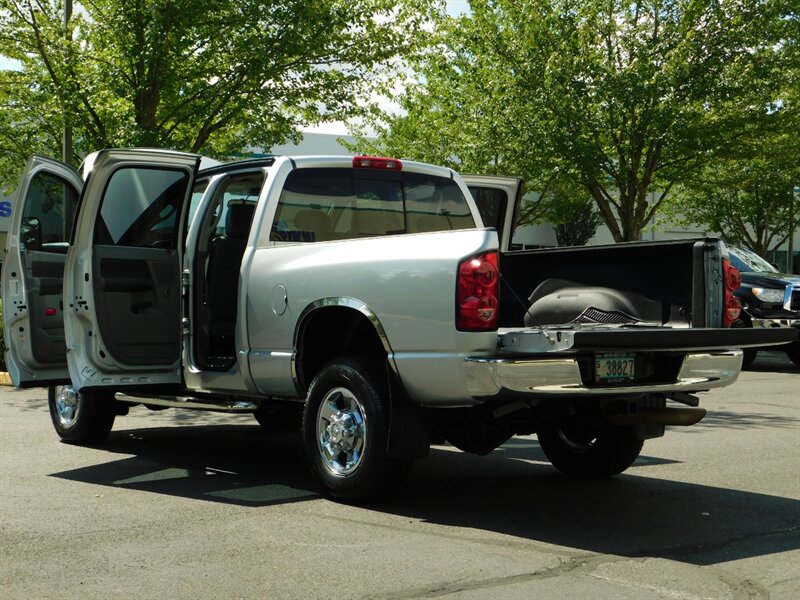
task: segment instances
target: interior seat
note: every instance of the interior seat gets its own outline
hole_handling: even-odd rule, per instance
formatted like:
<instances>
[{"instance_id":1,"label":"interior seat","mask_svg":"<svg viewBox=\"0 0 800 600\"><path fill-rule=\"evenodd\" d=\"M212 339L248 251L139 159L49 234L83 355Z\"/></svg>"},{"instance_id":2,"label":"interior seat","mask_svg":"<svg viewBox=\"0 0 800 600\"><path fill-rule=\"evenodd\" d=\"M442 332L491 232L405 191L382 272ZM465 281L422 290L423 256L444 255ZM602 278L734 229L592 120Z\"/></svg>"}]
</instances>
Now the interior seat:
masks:
<instances>
[{"instance_id":1,"label":"interior seat","mask_svg":"<svg viewBox=\"0 0 800 600\"><path fill-rule=\"evenodd\" d=\"M242 260L255 208L253 203L232 203L228 205L224 234L211 240L209 247L209 255L207 273L207 299L211 322L212 347L215 354L222 356L235 356L234 333L237 314L239 275Z\"/></svg>"},{"instance_id":2,"label":"interior seat","mask_svg":"<svg viewBox=\"0 0 800 600\"><path fill-rule=\"evenodd\" d=\"M294 220L295 228L302 231L307 231L313 233L313 241L327 241L331 239L331 235L332 227L330 217L321 210L311 209L306 209L298 212Z\"/></svg>"}]
</instances>

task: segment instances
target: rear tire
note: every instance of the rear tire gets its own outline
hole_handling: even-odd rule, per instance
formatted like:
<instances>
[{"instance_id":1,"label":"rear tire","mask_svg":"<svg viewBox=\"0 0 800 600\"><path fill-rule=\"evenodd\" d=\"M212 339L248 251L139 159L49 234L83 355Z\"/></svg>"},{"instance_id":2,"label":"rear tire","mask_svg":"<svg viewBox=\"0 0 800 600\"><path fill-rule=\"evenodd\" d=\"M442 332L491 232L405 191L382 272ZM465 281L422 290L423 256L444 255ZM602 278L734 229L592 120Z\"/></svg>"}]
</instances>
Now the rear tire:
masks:
<instances>
[{"instance_id":1,"label":"rear tire","mask_svg":"<svg viewBox=\"0 0 800 600\"><path fill-rule=\"evenodd\" d=\"M597 425L586 420L569 420L542 429L538 434L539 443L543 451L554 467L566 475L579 478L600 478L615 475L624 471L634 463L643 446L643 442L634 435L633 428L606 424Z\"/></svg>"},{"instance_id":2,"label":"rear tire","mask_svg":"<svg viewBox=\"0 0 800 600\"><path fill-rule=\"evenodd\" d=\"M384 495L402 479L412 461L389 458L387 452L389 425L388 384L377 366L373 368L360 360L350 359L337 359L325 365L310 385L303 420L303 433L305 452L313 471L323 484L330 495L341 499L358 500L373 499Z\"/></svg>"},{"instance_id":3,"label":"rear tire","mask_svg":"<svg viewBox=\"0 0 800 600\"><path fill-rule=\"evenodd\" d=\"M77 392L69 385L61 385L48 387L48 403L51 419L56 432L63 442L75 444L93 444L101 442L106 439L112 428L116 416L112 399L106 394Z\"/></svg>"}]
</instances>

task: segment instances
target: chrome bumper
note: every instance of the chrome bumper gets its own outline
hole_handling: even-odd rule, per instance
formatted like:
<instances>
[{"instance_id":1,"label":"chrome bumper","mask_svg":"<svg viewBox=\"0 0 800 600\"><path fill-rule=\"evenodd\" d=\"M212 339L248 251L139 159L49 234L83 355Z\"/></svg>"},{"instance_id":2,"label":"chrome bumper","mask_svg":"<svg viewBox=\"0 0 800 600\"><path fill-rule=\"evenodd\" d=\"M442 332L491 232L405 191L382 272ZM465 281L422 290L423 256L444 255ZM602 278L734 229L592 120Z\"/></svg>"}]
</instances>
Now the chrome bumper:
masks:
<instances>
[{"instance_id":1,"label":"chrome bumper","mask_svg":"<svg viewBox=\"0 0 800 600\"><path fill-rule=\"evenodd\" d=\"M577 360L569 357L556 359L472 358L465 359L467 389L474 399L490 399L508 393L541 396L592 396L613 394L687 392L698 391L730 385L738 378L742 363L742 350L686 354L677 378L673 383L603 386L584 386Z\"/></svg>"}]
</instances>

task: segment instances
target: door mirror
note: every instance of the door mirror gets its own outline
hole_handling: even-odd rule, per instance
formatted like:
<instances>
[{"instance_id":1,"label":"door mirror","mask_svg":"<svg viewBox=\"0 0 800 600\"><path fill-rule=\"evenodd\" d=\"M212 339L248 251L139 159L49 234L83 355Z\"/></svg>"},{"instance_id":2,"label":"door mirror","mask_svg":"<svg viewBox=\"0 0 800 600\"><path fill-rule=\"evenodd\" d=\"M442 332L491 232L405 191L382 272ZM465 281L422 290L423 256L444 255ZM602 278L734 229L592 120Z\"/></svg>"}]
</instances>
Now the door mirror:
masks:
<instances>
[{"instance_id":1,"label":"door mirror","mask_svg":"<svg viewBox=\"0 0 800 600\"><path fill-rule=\"evenodd\" d=\"M23 217L20 229L20 238L21 250L34 251L38 251L42 249L42 236L41 223L38 217Z\"/></svg>"}]
</instances>

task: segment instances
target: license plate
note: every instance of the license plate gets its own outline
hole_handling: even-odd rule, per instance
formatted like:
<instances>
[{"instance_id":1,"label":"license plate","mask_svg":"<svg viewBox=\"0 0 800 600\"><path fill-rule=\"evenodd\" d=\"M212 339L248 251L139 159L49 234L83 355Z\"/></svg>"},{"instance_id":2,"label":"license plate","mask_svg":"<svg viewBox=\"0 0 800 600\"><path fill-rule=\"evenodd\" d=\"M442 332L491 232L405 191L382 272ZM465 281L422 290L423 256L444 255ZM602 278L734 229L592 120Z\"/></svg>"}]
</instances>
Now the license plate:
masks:
<instances>
[{"instance_id":1,"label":"license plate","mask_svg":"<svg viewBox=\"0 0 800 600\"><path fill-rule=\"evenodd\" d=\"M635 357L631 354L597 354L595 360L595 379L596 383L618 382L633 381L635 377Z\"/></svg>"}]
</instances>

